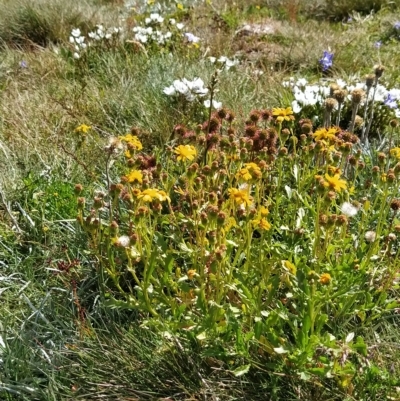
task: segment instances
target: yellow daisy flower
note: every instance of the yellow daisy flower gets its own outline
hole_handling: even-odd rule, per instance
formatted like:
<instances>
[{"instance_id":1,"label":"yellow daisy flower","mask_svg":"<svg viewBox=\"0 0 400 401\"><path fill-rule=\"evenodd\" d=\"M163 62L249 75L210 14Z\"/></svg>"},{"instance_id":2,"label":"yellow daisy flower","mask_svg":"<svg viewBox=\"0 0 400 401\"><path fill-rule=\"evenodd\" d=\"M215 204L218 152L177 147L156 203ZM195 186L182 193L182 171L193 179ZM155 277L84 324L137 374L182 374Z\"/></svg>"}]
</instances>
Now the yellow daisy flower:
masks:
<instances>
[{"instance_id":1,"label":"yellow daisy flower","mask_svg":"<svg viewBox=\"0 0 400 401\"><path fill-rule=\"evenodd\" d=\"M330 141L335 139L336 137L336 135L335 135L338 131L339 130L335 127L332 127L328 129L324 128L321 128L314 132L313 135L313 136L315 140L325 140Z\"/></svg>"},{"instance_id":2,"label":"yellow daisy flower","mask_svg":"<svg viewBox=\"0 0 400 401\"><path fill-rule=\"evenodd\" d=\"M176 147L174 151L177 156L177 160L180 161L190 160L191 162L196 157L197 153L197 151L194 146L190 145L178 145L180 146Z\"/></svg>"},{"instance_id":3,"label":"yellow daisy flower","mask_svg":"<svg viewBox=\"0 0 400 401\"><path fill-rule=\"evenodd\" d=\"M336 173L333 177L325 173L325 177L324 186L331 190L335 191L336 192L341 192L342 189L346 189L347 188L347 184L345 180L340 179L340 175Z\"/></svg>"},{"instance_id":4,"label":"yellow daisy flower","mask_svg":"<svg viewBox=\"0 0 400 401\"><path fill-rule=\"evenodd\" d=\"M127 176L128 182L131 183L135 182L135 181L141 184L143 180L143 176L141 171L137 170L132 170Z\"/></svg>"},{"instance_id":5,"label":"yellow daisy flower","mask_svg":"<svg viewBox=\"0 0 400 401\"><path fill-rule=\"evenodd\" d=\"M321 274L319 281L322 285L328 285L331 281L331 277L329 273L325 273Z\"/></svg>"},{"instance_id":6,"label":"yellow daisy flower","mask_svg":"<svg viewBox=\"0 0 400 401\"><path fill-rule=\"evenodd\" d=\"M288 121L292 120L290 116L294 115L291 107L286 107L288 108L273 108L273 116L275 116L277 122Z\"/></svg>"},{"instance_id":7,"label":"yellow daisy flower","mask_svg":"<svg viewBox=\"0 0 400 401\"><path fill-rule=\"evenodd\" d=\"M241 205L250 206L252 202L252 197L250 196L246 190L241 190L234 188L232 188L228 190L230 197L235 203Z\"/></svg>"}]
</instances>

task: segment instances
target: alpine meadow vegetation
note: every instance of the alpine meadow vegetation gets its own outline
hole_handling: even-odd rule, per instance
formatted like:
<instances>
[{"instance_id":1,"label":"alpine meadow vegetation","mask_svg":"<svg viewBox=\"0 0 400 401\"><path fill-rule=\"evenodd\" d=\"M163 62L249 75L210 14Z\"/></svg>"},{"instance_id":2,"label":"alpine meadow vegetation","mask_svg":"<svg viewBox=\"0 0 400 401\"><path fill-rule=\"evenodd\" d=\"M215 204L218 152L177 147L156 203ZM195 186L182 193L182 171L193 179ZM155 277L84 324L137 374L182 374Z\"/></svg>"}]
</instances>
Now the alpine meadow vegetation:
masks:
<instances>
[{"instance_id":1,"label":"alpine meadow vegetation","mask_svg":"<svg viewBox=\"0 0 400 401\"><path fill-rule=\"evenodd\" d=\"M50 0L37 2L0 0L0 95L0 300L0 398L6 400L290 400L400 400L400 325L400 155L399 8L394 2L344 1L148 0L85 0L76 4Z\"/></svg>"}]
</instances>

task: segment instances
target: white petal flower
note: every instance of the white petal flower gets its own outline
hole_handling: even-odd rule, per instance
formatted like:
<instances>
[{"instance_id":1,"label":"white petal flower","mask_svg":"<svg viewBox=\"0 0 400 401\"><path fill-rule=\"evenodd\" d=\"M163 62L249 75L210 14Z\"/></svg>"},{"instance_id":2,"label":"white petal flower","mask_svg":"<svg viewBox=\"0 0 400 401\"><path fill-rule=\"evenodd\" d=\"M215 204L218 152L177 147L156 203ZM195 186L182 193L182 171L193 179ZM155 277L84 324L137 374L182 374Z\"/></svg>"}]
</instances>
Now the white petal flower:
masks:
<instances>
[{"instance_id":1,"label":"white petal flower","mask_svg":"<svg viewBox=\"0 0 400 401\"><path fill-rule=\"evenodd\" d=\"M344 202L342 206L341 205L341 210L344 215L348 217L353 217L357 214L358 210L355 206L348 202Z\"/></svg>"},{"instance_id":2,"label":"white petal flower","mask_svg":"<svg viewBox=\"0 0 400 401\"><path fill-rule=\"evenodd\" d=\"M185 33L184 35L189 42L194 43L198 43L200 40L200 38L191 33Z\"/></svg>"},{"instance_id":3,"label":"white petal flower","mask_svg":"<svg viewBox=\"0 0 400 401\"><path fill-rule=\"evenodd\" d=\"M182 30L184 26L185 25L181 23L177 23L176 26L179 30Z\"/></svg>"},{"instance_id":4,"label":"white petal flower","mask_svg":"<svg viewBox=\"0 0 400 401\"><path fill-rule=\"evenodd\" d=\"M80 57L80 56L76 51L73 55L74 59L79 59Z\"/></svg>"},{"instance_id":5,"label":"white petal flower","mask_svg":"<svg viewBox=\"0 0 400 401\"><path fill-rule=\"evenodd\" d=\"M176 93L175 89L173 85L170 86L165 88L164 87L163 93L164 93L169 96L172 96L176 94Z\"/></svg>"},{"instance_id":6,"label":"white petal flower","mask_svg":"<svg viewBox=\"0 0 400 401\"><path fill-rule=\"evenodd\" d=\"M302 109L297 100L294 100L292 103L292 109L294 113L299 113L301 110Z\"/></svg>"},{"instance_id":7,"label":"white petal flower","mask_svg":"<svg viewBox=\"0 0 400 401\"><path fill-rule=\"evenodd\" d=\"M81 36L81 32L79 28L75 28L77 29L72 29L71 34L74 37L79 37Z\"/></svg>"}]
</instances>

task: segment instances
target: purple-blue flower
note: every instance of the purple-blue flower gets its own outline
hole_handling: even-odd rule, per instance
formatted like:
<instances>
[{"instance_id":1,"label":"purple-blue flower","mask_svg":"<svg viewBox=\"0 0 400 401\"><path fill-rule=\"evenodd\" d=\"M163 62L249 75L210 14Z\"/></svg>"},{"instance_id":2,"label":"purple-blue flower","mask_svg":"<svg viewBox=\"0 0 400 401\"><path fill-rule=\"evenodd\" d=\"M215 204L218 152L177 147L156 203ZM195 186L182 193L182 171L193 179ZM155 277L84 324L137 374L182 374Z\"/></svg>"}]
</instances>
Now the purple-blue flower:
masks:
<instances>
[{"instance_id":1,"label":"purple-blue flower","mask_svg":"<svg viewBox=\"0 0 400 401\"><path fill-rule=\"evenodd\" d=\"M27 68L27 62L23 60L22 60L19 65L20 65L21 68Z\"/></svg>"},{"instance_id":2,"label":"purple-blue flower","mask_svg":"<svg viewBox=\"0 0 400 401\"><path fill-rule=\"evenodd\" d=\"M320 65L321 64L323 71L325 71L331 67L333 63L333 53L329 53L328 51L324 51L323 56L319 61Z\"/></svg>"},{"instance_id":3,"label":"purple-blue flower","mask_svg":"<svg viewBox=\"0 0 400 401\"><path fill-rule=\"evenodd\" d=\"M390 108L394 109L398 107L397 101L396 97L388 93L387 97L384 101L384 104Z\"/></svg>"},{"instance_id":4,"label":"purple-blue flower","mask_svg":"<svg viewBox=\"0 0 400 401\"><path fill-rule=\"evenodd\" d=\"M396 21L393 26L395 28L393 29L400 30L400 21Z\"/></svg>"},{"instance_id":5,"label":"purple-blue flower","mask_svg":"<svg viewBox=\"0 0 400 401\"><path fill-rule=\"evenodd\" d=\"M379 41L375 42L374 47L375 45L375 48L379 49L382 45L382 41Z\"/></svg>"}]
</instances>

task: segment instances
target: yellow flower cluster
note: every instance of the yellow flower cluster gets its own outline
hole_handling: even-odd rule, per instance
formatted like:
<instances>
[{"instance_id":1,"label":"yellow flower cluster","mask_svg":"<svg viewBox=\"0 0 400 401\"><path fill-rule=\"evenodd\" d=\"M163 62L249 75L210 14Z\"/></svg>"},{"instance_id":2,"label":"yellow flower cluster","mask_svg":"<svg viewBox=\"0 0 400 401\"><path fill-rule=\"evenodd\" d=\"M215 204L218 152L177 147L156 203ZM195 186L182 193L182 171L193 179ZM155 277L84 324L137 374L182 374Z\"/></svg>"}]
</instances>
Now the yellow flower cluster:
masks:
<instances>
[{"instance_id":1,"label":"yellow flower cluster","mask_svg":"<svg viewBox=\"0 0 400 401\"><path fill-rule=\"evenodd\" d=\"M85 134L89 133L88 132L91 128L92 127L85 124L82 124L80 125L79 126L75 128L75 132L79 132Z\"/></svg>"},{"instance_id":2,"label":"yellow flower cluster","mask_svg":"<svg viewBox=\"0 0 400 401\"><path fill-rule=\"evenodd\" d=\"M246 207L251 205L253 200L251 196L249 194L247 190L242 190L235 188L230 188L228 191L230 198L231 199L237 204L241 206L243 205Z\"/></svg>"},{"instance_id":3,"label":"yellow flower cluster","mask_svg":"<svg viewBox=\"0 0 400 401\"><path fill-rule=\"evenodd\" d=\"M125 152L125 157L129 158L133 157L132 156L131 150L135 150L139 151L143 149L143 146L138 137L129 133L127 134L119 137L119 139L127 144L128 148Z\"/></svg>"},{"instance_id":4,"label":"yellow flower cluster","mask_svg":"<svg viewBox=\"0 0 400 401\"><path fill-rule=\"evenodd\" d=\"M165 191L156 189L154 188L150 188L143 191L141 191L137 196L137 198L147 203L154 201L152 200L157 200L161 202L166 201L170 202L170 198L169 197L166 193Z\"/></svg>"},{"instance_id":5,"label":"yellow flower cluster","mask_svg":"<svg viewBox=\"0 0 400 401\"><path fill-rule=\"evenodd\" d=\"M313 136L315 140L327 141L330 142L336 139L336 134L339 130L335 127L332 127L328 129L326 128L321 128L317 130L313 133Z\"/></svg>"},{"instance_id":6,"label":"yellow flower cluster","mask_svg":"<svg viewBox=\"0 0 400 401\"><path fill-rule=\"evenodd\" d=\"M252 162L245 164L245 167L239 170L236 175L236 178L240 180L248 181L252 179L257 179L261 178L262 174L260 167L256 164Z\"/></svg>"}]
</instances>

